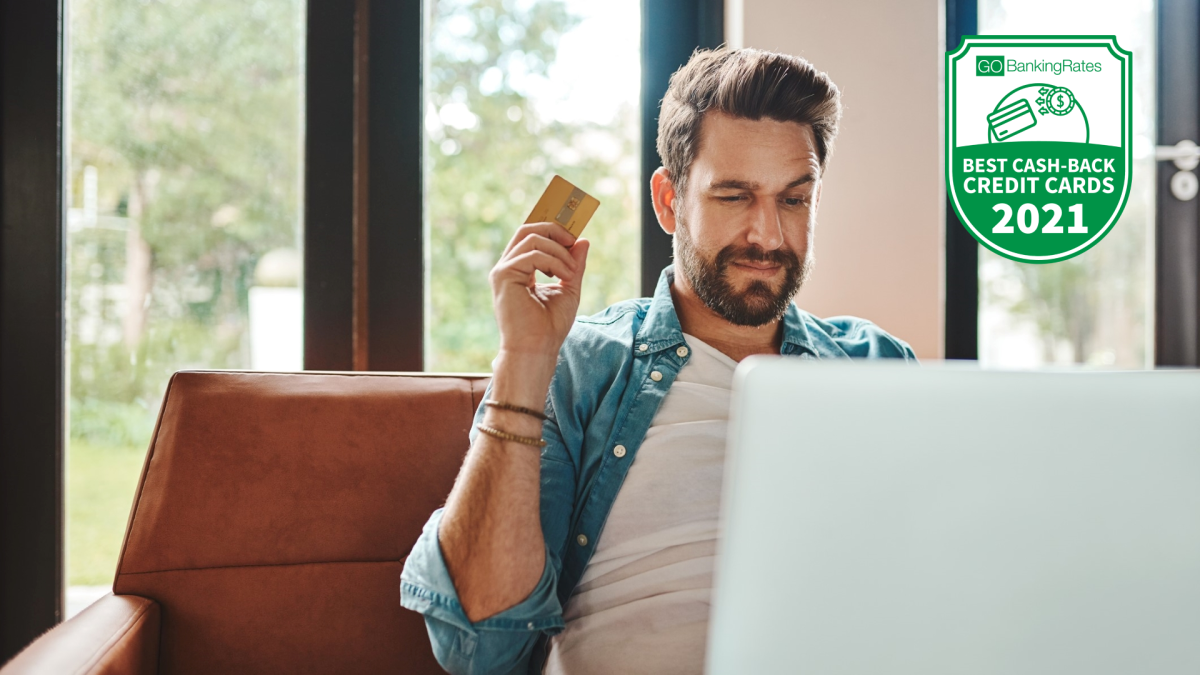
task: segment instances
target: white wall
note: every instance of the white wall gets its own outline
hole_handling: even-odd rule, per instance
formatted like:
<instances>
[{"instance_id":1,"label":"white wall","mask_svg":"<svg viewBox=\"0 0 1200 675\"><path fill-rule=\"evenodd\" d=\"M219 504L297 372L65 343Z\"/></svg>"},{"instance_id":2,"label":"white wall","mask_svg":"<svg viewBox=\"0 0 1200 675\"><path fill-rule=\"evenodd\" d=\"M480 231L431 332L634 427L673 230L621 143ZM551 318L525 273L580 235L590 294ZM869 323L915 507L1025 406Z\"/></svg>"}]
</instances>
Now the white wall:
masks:
<instances>
[{"instance_id":1,"label":"white wall","mask_svg":"<svg viewBox=\"0 0 1200 675\"><path fill-rule=\"evenodd\" d=\"M843 123L825 179L816 235L816 268L796 301L801 307L820 316L847 314L868 318L911 344L920 358L942 357L944 198L940 126L943 37L942 0L727 0L727 35L728 43L800 55L828 74L843 92Z\"/></svg>"}]
</instances>

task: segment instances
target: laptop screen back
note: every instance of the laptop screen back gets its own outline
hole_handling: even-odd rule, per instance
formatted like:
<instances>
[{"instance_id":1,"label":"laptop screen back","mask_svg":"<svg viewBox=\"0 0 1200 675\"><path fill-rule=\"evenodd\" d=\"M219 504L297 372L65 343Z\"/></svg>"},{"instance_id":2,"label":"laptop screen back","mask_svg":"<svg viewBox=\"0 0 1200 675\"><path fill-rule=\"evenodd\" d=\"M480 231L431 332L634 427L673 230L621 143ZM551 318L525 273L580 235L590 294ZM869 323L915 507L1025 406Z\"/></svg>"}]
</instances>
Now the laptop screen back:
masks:
<instances>
[{"instance_id":1,"label":"laptop screen back","mask_svg":"<svg viewBox=\"0 0 1200 675\"><path fill-rule=\"evenodd\" d=\"M1010 373L896 364L818 363L758 357L744 361L736 377L707 668L710 673L933 674L1200 673L1200 375L1189 373Z\"/></svg>"}]
</instances>

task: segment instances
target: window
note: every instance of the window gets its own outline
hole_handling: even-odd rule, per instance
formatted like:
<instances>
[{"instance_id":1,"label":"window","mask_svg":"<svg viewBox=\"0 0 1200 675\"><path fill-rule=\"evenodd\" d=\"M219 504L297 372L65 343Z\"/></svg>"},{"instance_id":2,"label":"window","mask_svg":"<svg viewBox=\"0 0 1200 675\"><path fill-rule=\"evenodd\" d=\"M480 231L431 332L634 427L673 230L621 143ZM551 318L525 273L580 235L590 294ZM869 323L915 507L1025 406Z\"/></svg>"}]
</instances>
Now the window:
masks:
<instances>
[{"instance_id":1,"label":"window","mask_svg":"<svg viewBox=\"0 0 1200 675\"><path fill-rule=\"evenodd\" d=\"M583 235L592 242L579 312L591 314L614 302L640 295L640 218L642 179L640 172L640 3L634 0L600 3L577 0L429 0L425 104L427 249L429 266L425 370L489 372L499 344L487 274L554 174L559 174L600 199L602 205Z\"/></svg>"},{"instance_id":2,"label":"window","mask_svg":"<svg viewBox=\"0 0 1200 675\"><path fill-rule=\"evenodd\" d=\"M108 586L155 416L170 373L189 368L420 369L424 341L429 369L487 369L496 341L485 274L459 277L459 270L487 271L552 174L558 171L600 197L603 206L586 235L594 241L581 312L590 313L650 286L669 257L669 238L658 232L641 182L658 164L652 141L656 106L640 110L640 99L657 103L674 71L698 48L722 43L723 4L713 0L593 3L576 0L465 0L356 3L337 0L70 0L65 3L9 3L5 44L21 64L2 84L6 103L5 226L3 308L2 355L11 368L0 407L6 444L24 449L12 471L0 472L0 490L27 510L5 533L3 564L15 571L3 595L13 620L0 631L0 661L59 620L63 571L69 583L68 617ZM507 180L470 182L468 155ZM642 21L656 39L640 45ZM62 312L30 312L61 303Z\"/></svg>"},{"instance_id":3,"label":"window","mask_svg":"<svg viewBox=\"0 0 1200 675\"><path fill-rule=\"evenodd\" d=\"M73 0L69 4L67 103L67 280L68 403L67 486L68 615L110 585L133 494L165 386L172 372L185 368L302 369L301 213L304 2L297 0Z\"/></svg>"},{"instance_id":4,"label":"window","mask_svg":"<svg viewBox=\"0 0 1200 675\"><path fill-rule=\"evenodd\" d=\"M1016 263L979 248L979 359L984 366L1015 367L1076 363L1126 368L1145 368L1154 366L1154 279L1156 171L1154 149L1156 34L1153 1L1090 0L980 0L978 17L980 34L1115 34L1122 47L1133 52L1133 178L1131 194L1121 218L1104 240L1085 254L1061 263L1038 265Z\"/></svg>"}]
</instances>

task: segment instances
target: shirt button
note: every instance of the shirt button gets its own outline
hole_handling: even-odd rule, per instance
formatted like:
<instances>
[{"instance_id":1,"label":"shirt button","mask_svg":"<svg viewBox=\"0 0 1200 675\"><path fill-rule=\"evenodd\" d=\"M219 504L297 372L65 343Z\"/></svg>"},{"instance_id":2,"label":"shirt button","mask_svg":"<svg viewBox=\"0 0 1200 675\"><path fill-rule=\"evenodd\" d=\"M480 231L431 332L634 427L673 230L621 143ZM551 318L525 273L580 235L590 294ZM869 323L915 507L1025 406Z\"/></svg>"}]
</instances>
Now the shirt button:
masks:
<instances>
[{"instance_id":1,"label":"shirt button","mask_svg":"<svg viewBox=\"0 0 1200 675\"><path fill-rule=\"evenodd\" d=\"M649 349L648 344L640 344L637 349L641 352L645 352Z\"/></svg>"},{"instance_id":2,"label":"shirt button","mask_svg":"<svg viewBox=\"0 0 1200 675\"><path fill-rule=\"evenodd\" d=\"M676 351L677 356L681 357L686 357L689 352L688 348L685 346L679 346Z\"/></svg>"},{"instance_id":3,"label":"shirt button","mask_svg":"<svg viewBox=\"0 0 1200 675\"><path fill-rule=\"evenodd\" d=\"M650 377L653 381L657 382L662 380L662 373L658 371L653 371L650 373Z\"/></svg>"},{"instance_id":4,"label":"shirt button","mask_svg":"<svg viewBox=\"0 0 1200 675\"><path fill-rule=\"evenodd\" d=\"M588 542L588 537L584 534L580 533L577 537L577 543L581 546L587 546Z\"/></svg>"},{"instance_id":5,"label":"shirt button","mask_svg":"<svg viewBox=\"0 0 1200 675\"><path fill-rule=\"evenodd\" d=\"M527 629L529 630L533 630L535 626L536 625L532 622L528 622L527 625Z\"/></svg>"},{"instance_id":6,"label":"shirt button","mask_svg":"<svg viewBox=\"0 0 1200 675\"><path fill-rule=\"evenodd\" d=\"M616 445L613 450L613 454L618 458L622 458L626 455L626 450L625 446L621 445Z\"/></svg>"}]
</instances>

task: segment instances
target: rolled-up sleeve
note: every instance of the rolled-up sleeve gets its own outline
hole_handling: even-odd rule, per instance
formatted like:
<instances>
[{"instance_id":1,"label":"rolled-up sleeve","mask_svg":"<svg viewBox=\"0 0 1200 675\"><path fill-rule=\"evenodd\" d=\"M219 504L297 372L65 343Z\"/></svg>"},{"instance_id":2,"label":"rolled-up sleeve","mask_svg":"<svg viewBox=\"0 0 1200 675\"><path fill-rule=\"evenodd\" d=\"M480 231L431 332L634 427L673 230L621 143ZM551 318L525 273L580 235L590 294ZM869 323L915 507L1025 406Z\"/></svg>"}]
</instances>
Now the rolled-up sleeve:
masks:
<instances>
[{"instance_id":1,"label":"rolled-up sleeve","mask_svg":"<svg viewBox=\"0 0 1200 675\"><path fill-rule=\"evenodd\" d=\"M401 605L424 615L435 655L440 664L450 673L477 675L496 673L524 672L534 645L541 633L555 634L563 629L562 609L556 594L558 567L550 550L546 550L546 561L541 579L531 593L518 604L479 622L470 622L463 609L443 558L437 534L443 509L438 509L427 522L420 537L405 563L401 578Z\"/></svg>"},{"instance_id":2,"label":"rolled-up sleeve","mask_svg":"<svg viewBox=\"0 0 1200 675\"><path fill-rule=\"evenodd\" d=\"M526 673L534 646L542 634L555 635L565 627L557 588L561 569L560 559L574 492L574 468L566 451L552 406L547 402L547 413L550 418L543 426L543 436L549 443L542 453L541 481L542 523L546 544L544 569L539 582L526 598L517 604L486 619L473 623L466 616L441 551L438 535L443 509L438 509L431 515L405 563L401 576L401 605L424 615L435 658L451 674L483 675L497 673ZM485 408L480 405L474 422L481 421ZM478 432L472 427L471 442ZM484 398L490 395L490 384Z\"/></svg>"}]
</instances>

